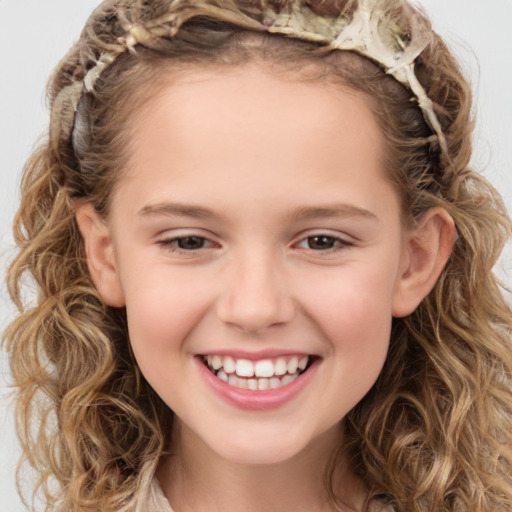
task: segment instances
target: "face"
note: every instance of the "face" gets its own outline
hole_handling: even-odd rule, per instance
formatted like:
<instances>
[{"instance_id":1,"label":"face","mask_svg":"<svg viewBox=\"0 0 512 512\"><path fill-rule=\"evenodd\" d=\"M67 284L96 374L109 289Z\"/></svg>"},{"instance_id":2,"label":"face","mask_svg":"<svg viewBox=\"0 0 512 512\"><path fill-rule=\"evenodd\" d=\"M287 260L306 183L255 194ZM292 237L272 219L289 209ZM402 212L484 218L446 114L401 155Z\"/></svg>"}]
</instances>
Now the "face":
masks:
<instances>
[{"instance_id":1,"label":"face","mask_svg":"<svg viewBox=\"0 0 512 512\"><path fill-rule=\"evenodd\" d=\"M114 193L108 227L113 249L112 265L118 282L119 305L126 305L131 343L139 365L148 382L175 413L182 430L225 459L248 464L277 462L289 459L336 430L346 413L359 402L377 379L386 357L395 302L407 259L398 197L383 169L384 139L363 97L354 92L318 82L308 83L277 77L254 65L233 70L199 71L174 80L133 119L130 165Z\"/></svg>"}]
</instances>

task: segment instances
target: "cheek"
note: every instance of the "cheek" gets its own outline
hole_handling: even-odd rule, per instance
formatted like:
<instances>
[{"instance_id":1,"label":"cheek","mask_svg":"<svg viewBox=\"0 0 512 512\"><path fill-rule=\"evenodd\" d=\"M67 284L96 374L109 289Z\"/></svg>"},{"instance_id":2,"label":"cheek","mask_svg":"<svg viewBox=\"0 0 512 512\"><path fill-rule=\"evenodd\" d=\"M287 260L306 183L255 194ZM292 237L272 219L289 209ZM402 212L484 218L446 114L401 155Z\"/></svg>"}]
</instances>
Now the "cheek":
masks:
<instances>
[{"instance_id":1,"label":"cheek","mask_svg":"<svg viewBox=\"0 0 512 512\"><path fill-rule=\"evenodd\" d=\"M338 276L325 279L323 285L317 288L317 293L311 294L306 307L328 343L328 350L331 354L333 363L337 369L337 375L344 378L347 385L361 398L369 389L379 375L388 351L392 321L392 300L395 281L392 269L371 265L361 266L344 269Z\"/></svg>"},{"instance_id":2,"label":"cheek","mask_svg":"<svg viewBox=\"0 0 512 512\"><path fill-rule=\"evenodd\" d=\"M185 356L184 341L200 320L209 306L211 300L206 289L193 285L196 281L187 277L183 278L178 274L169 275L165 272L147 269L143 279L129 280L128 285L125 289L126 305L130 340L137 360L142 369L146 366L159 366L163 360L167 359L168 363L179 364L179 359L175 356Z\"/></svg>"},{"instance_id":3,"label":"cheek","mask_svg":"<svg viewBox=\"0 0 512 512\"><path fill-rule=\"evenodd\" d=\"M316 280L316 285L313 289L305 283L304 290L301 295L308 298L307 310L311 311L318 323L330 334L329 338L336 337L343 333L349 338L357 338L372 333L379 333L383 328L387 335L392 317L392 300L395 287L395 282L393 269L377 268L375 264L349 266L332 275L328 274ZM306 287L309 291L306 295Z\"/></svg>"},{"instance_id":4,"label":"cheek","mask_svg":"<svg viewBox=\"0 0 512 512\"><path fill-rule=\"evenodd\" d=\"M327 340L329 354L324 363L330 368L328 381L324 383L325 394L324 398L331 422L344 416L364 397L374 384L382 370L388 352L392 322L390 284L389 278L380 279L379 275L368 273L366 280L352 273L341 283L331 285L323 294L319 294L317 300L310 310L314 316L315 322L322 330L323 337Z\"/></svg>"}]
</instances>

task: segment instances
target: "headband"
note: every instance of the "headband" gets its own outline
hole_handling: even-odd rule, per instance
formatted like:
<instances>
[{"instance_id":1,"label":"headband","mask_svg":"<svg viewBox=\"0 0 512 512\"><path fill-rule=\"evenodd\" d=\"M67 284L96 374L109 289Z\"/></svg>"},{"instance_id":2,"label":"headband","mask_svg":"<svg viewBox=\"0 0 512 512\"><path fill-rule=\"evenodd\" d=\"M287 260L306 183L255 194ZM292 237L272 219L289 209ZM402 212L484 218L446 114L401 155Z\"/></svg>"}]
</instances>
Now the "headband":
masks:
<instances>
[{"instance_id":1,"label":"headband","mask_svg":"<svg viewBox=\"0 0 512 512\"><path fill-rule=\"evenodd\" d=\"M61 113L51 122L58 139L71 136L74 143L81 123L75 118L80 99L84 94L94 91L95 85L102 72L122 53L135 50L136 44L154 48L161 37L172 38L184 23L199 16L233 24L247 30L262 31L321 44L329 49L353 51L373 61L413 93L426 122L437 137L442 156L450 161L446 140L432 102L415 74L415 60L433 40L433 32L416 11L411 7L410 25L405 33L398 28L384 0L355 0L347 3L356 7L336 16L321 13L329 10L329 2L299 0L281 1L281 8L270 6L268 1L260 0L260 9L251 8L250 3L244 11L231 0L172 0L166 12L151 20L143 20L143 2L123 1L108 0L96 10L104 10L105 6L114 5L125 34L117 38L115 44L105 44L106 49L81 81L75 82L61 90L54 103L54 111ZM316 4L317 13L311 4Z\"/></svg>"}]
</instances>

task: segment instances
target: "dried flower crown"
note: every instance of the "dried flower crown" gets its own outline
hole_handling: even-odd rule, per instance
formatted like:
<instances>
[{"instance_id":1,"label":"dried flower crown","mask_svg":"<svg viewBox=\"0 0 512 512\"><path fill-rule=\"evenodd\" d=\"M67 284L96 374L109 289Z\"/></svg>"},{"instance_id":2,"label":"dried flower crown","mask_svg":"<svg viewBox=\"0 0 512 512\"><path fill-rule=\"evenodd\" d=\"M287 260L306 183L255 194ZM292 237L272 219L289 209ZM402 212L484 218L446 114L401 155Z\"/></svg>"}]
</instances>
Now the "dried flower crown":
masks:
<instances>
[{"instance_id":1,"label":"dried flower crown","mask_svg":"<svg viewBox=\"0 0 512 512\"><path fill-rule=\"evenodd\" d=\"M345 9L341 15L335 16L330 13L329 2L298 0L265 1L247 3L247 8L243 10L231 0L176 0L170 2L167 12L151 20L143 20L144 2L132 0L108 0L97 9L105 9L104 5L114 5L126 34L117 38L117 43L108 47L81 81L72 84L62 90L55 100L54 109L61 113L52 122L52 129L58 131L57 138L70 135L75 142L76 131L80 129L80 120L74 118L82 94L94 91L95 84L103 71L124 51L135 51L136 45L155 46L161 37L172 38L185 22L200 16L234 24L248 30L264 31L322 44L332 49L353 51L375 62L388 74L409 89L416 98L425 120L437 137L441 153L449 161L449 155L446 140L432 102L415 74L415 61L432 40L434 33L416 16L412 15L406 32L400 31L384 6L390 5L383 0L347 0L354 9ZM255 4L260 4L257 13L254 8ZM312 5L316 5L317 11L313 10Z\"/></svg>"}]
</instances>

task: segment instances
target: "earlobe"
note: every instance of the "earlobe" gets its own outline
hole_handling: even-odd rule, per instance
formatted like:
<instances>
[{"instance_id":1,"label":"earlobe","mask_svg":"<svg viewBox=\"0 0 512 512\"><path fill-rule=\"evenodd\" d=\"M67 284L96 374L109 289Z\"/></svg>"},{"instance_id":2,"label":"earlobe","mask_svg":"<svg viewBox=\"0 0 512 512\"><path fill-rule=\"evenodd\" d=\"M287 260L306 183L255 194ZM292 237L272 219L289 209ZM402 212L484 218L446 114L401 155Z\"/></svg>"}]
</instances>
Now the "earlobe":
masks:
<instances>
[{"instance_id":1,"label":"earlobe","mask_svg":"<svg viewBox=\"0 0 512 512\"><path fill-rule=\"evenodd\" d=\"M75 215L84 243L88 266L93 281L101 297L107 305L115 307L121 307L125 305L124 295L122 289L116 265L113 244L109 228L103 220L98 215L93 205L89 203L85 203L77 206Z\"/></svg>"},{"instance_id":2,"label":"earlobe","mask_svg":"<svg viewBox=\"0 0 512 512\"><path fill-rule=\"evenodd\" d=\"M435 207L429 210L423 215L417 226L406 234L404 264L394 292L392 313L394 317L405 317L413 312L434 287L450 256L456 236L454 221L445 209Z\"/></svg>"}]
</instances>

